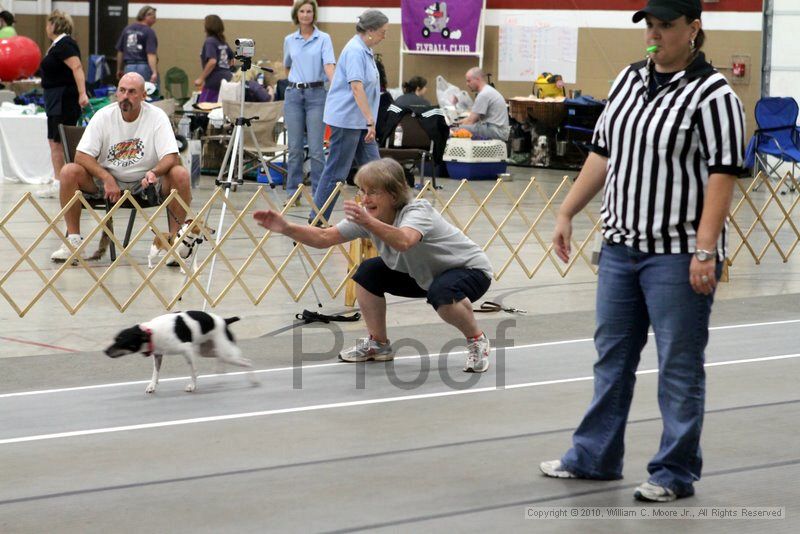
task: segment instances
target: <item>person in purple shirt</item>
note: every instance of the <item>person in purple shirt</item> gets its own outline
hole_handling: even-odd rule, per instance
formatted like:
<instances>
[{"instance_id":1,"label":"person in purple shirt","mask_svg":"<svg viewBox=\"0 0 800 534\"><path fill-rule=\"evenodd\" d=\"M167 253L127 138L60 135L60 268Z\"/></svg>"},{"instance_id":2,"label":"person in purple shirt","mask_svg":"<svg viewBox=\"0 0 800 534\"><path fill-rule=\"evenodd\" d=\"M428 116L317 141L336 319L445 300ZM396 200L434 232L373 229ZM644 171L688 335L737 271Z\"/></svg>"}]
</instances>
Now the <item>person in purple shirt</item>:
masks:
<instances>
[{"instance_id":1,"label":"person in purple shirt","mask_svg":"<svg viewBox=\"0 0 800 534\"><path fill-rule=\"evenodd\" d=\"M117 78L121 78L124 73L131 72L137 72L147 81L157 83L158 78L157 65L157 50L158 44L157 37L152 27L156 22L156 9L150 5L146 5L139 10L137 17L137 21L127 26L120 35L116 46Z\"/></svg>"},{"instance_id":2,"label":"person in purple shirt","mask_svg":"<svg viewBox=\"0 0 800 534\"><path fill-rule=\"evenodd\" d=\"M194 82L196 87L203 87L197 102L218 102L220 87L222 80L230 81L232 77L231 63L234 58L234 53L227 43L224 34L224 25L220 17L216 15L207 15L204 20L204 26L207 37L201 51L201 62L203 70L199 77Z\"/></svg>"}]
</instances>

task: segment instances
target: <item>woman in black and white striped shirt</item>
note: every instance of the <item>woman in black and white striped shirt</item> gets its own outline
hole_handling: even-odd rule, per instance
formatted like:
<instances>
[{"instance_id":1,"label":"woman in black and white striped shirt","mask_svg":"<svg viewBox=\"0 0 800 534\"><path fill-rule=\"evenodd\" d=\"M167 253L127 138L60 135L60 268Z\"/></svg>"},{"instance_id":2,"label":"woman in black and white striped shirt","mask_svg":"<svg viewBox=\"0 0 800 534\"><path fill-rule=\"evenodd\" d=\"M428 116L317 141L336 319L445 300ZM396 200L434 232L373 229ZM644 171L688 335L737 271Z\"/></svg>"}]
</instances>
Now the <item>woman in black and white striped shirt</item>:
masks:
<instances>
[{"instance_id":1,"label":"woman in black and white striped shirt","mask_svg":"<svg viewBox=\"0 0 800 534\"><path fill-rule=\"evenodd\" d=\"M660 449L648 465L649 479L633 493L639 500L668 501L694 494L693 482L700 478L702 463L699 443L703 417L705 392L704 355L713 296L726 252L725 218L729 210L735 179L743 164L744 120L741 103L723 76L710 65L699 50L705 38L700 22L701 0L650 0L645 8L634 15L634 23L646 18L647 60L629 66L615 79L605 110L597 124L593 140L593 150L559 212L552 244L561 260L568 261L573 217L604 187L602 218L604 243L600 257L595 342L600 357L594 367L594 399L573 437L573 447L560 459L540 464L545 475L566 478L618 479L622 477L623 439L635 381L635 372L652 324L658 351L658 398L664 424Z\"/></svg>"}]
</instances>

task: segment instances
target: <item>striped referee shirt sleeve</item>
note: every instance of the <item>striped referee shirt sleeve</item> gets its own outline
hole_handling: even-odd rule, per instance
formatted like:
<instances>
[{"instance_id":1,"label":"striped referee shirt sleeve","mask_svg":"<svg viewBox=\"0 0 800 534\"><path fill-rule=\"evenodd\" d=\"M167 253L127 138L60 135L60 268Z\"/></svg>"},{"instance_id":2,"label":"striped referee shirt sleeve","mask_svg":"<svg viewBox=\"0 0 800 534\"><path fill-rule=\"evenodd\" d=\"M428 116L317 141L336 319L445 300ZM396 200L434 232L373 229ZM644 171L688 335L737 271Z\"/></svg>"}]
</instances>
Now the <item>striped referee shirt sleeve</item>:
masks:
<instances>
[{"instance_id":1,"label":"striped referee shirt sleeve","mask_svg":"<svg viewBox=\"0 0 800 534\"><path fill-rule=\"evenodd\" d=\"M609 154L606 136L606 115L609 107L606 107L601 114L597 121L591 142L588 147L590 151L606 158L608 158Z\"/></svg>"},{"instance_id":2,"label":"striped referee shirt sleeve","mask_svg":"<svg viewBox=\"0 0 800 534\"><path fill-rule=\"evenodd\" d=\"M726 85L716 85L708 89L713 92L716 88L720 94L710 94L708 99L697 111L696 118L702 152L707 161L709 174L717 173L728 174L736 176L740 175L744 166L745 127L743 106L735 93Z\"/></svg>"},{"instance_id":3,"label":"striped referee shirt sleeve","mask_svg":"<svg viewBox=\"0 0 800 534\"><path fill-rule=\"evenodd\" d=\"M605 158L609 158L609 149L607 135L607 122L608 104L599 117L595 127L591 143L588 146L589 150ZM608 98L610 100L620 89L627 77L633 74L630 68L626 68L617 77L612 85Z\"/></svg>"}]
</instances>

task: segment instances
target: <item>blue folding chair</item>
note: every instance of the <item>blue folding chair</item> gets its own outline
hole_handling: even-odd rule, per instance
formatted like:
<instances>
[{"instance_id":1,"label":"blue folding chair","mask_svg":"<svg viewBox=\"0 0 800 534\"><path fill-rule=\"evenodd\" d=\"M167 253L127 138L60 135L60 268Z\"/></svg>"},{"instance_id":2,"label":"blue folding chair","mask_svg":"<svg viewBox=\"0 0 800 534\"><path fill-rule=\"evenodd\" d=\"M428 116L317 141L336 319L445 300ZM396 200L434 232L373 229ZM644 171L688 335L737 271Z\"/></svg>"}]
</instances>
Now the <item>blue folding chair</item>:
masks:
<instances>
[{"instance_id":1,"label":"blue folding chair","mask_svg":"<svg viewBox=\"0 0 800 534\"><path fill-rule=\"evenodd\" d=\"M791 165L791 173L794 178L798 178L797 169L800 162L800 130L797 125L798 113L798 104L792 97L766 97L759 100L755 107L755 117L758 128L749 142L746 152L745 167L753 169L753 175L757 176L759 170L763 170L771 181L778 182L784 177L780 173L780 166ZM794 191L794 182L788 184L790 190ZM770 156L775 159L770 160Z\"/></svg>"},{"instance_id":2,"label":"blue folding chair","mask_svg":"<svg viewBox=\"0 0 800 534\"><path fill-rule=\"evenodd\" d=\"M88 70L85 81L87 88L91 90L91 91L104 85L104 81L110 74L110 70L107 63L105 55L90 55L88 61Z\"/></svg>"}]
</instances>

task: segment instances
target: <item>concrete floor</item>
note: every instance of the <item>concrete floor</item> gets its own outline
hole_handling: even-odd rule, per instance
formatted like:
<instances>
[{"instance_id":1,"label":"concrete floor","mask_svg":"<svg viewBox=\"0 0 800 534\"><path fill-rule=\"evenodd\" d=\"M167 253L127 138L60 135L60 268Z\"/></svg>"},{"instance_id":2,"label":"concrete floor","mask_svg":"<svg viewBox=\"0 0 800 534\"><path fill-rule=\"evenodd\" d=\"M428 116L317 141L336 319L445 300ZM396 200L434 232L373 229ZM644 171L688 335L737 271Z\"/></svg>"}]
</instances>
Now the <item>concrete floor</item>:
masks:
<instances>
[{"instance_id":1,"label":"concrete floor","mask_svg":"<svg viewBox=\"0 0 800 534\"><path fill-rule=\"evenodd\" d=\"M646 477L645 465L657 447L660 432L653 343L645 350L626 439L625 479L611 482L545 479L538 472L537 463L560 456L591 397L592 336L595 278L585 266L562 279L550 267L529 281L518 268L493 285L485 298L528 310L528 315L488 314L480 318L483 329L505 349L494 352L493 368L484 375L463 375L457 337L421 300L390 299L390 336L409 340L394 363L358 366L336 363L335 353L363 331L363 322L296 327L293 313L317 307L311 294L296 304L279 292L257 307L236 297L214 311L244 317L233 328L246 355L255 361L260 387L251 387L242 374L213 375L213 364L203 361L197 393L185 394L186 366L180 358L166 359L157 394L144 395L151 363L138 355L111 361L100 352L118 329L159 313L153 302L140 302L122 315L101 300L72 317L57 304L39 305L21 319L3 302L0 311L0 463L0 532L123 532L147 530L178 532L492 531L593 532L663 531L718 532L798 532L800 492L794 482L800 475L798 371L800 364L794 333L799 323L800 263L794 259L785 264L769 253L761 265L741 260L717 293L707 358L708 392L703 444L705 467L695 496L659 508L768 506L785 507L785 520L526 520L528 507L636 507L632 489ZM4 213L30 185L0 184L0 208ZM515 168L515 188L531 173L552 186L565 173ZM326 313L344 311L341 297L323 300ZM10 244L0 241L0 256L8 259ZM36 221L15 221L33 234ZM408 345L418 341L425 354ZM443 181L447 193L456 185ZM205 186L195 196L209 195Z\"/></svg>"}]
</instances>

